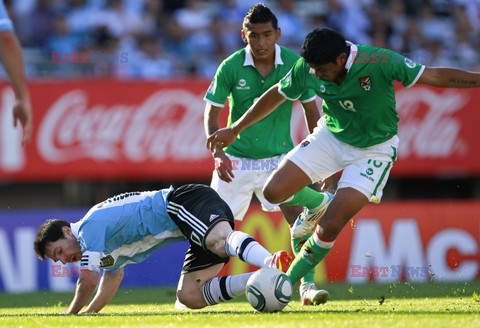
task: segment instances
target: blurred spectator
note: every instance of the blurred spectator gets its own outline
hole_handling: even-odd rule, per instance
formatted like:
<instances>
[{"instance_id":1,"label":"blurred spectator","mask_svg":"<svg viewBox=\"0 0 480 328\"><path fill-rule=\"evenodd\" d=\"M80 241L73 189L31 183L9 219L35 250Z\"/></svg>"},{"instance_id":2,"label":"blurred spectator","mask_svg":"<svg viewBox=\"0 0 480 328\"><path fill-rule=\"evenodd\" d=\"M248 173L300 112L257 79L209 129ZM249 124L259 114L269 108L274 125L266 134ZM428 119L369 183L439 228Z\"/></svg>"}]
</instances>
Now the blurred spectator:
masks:
<instances>
[{"instance_id":1,"label":"blurred spectator","mask_svg":"<svg viewBox=\"0 0 480 328\"><path fill-rule=\"evenodd\" d=\"M223 58L243 45L239 35L243 17L247 9L259 0L35 0L13 1L13 22L22 45L29 48L24 59L28 74L46 75L57 74L65 75L86 74L120 76L126 78L153 78L157 77L195 75L211 78L215 69ZM391 48L427 65L449 62L466 69L479 67L480 31L480 0L279 0L270 2L275 6L282 34L282 44L298 50L306 34L317 26L326 25L340 31L352 42ZM127 53L131 60L121 66L104 63L87 69L58 69L59 65L51 65L48 51L60 49L70 52L80 49L95 51L105 47L105 42L118 53ZM142 66L132 63L136 57L144 59ZM160 69L153 63L157 59L165 69Z\"/></svg>"},{"instance_id":2,"label":"blurred spectator","mask_svg":"<svg viewBox=\"0 0 480 328\"><path fill-rule=\"evenodd\" d=\"M242 29L243 17L245 16L245 12L238 6L236 0L225 0L227 1L222 1L215 20L219 20L221 25L220 34L222 44L223 52L227 54L232 53L242 46L243 42L241 39L239 31Z\"/></svg>"},{"instance_id":3,"label":"blurred spectator","mask_svg":"<svg viewBox=\"0 0 480 328\"><path fill-rule=\"evenodd\" d=\"M66 17L63 15L57 15L53 20L52 26L53 26L51 35L49 35L44 43L44 47L48 55L53 51L58 51L70 54L74 52L79 48L81 40L77 35L70 33L67 23Z\"/></svg>"},{"instance_id":4,"label":"blurred spectator","mask_svg":"<svg viewBox=\"0 0 480 328\"><path fill-rule=\"evenodd\" d=\"M31 12L21 20L29 24L21 24L19 27L19 32L21 36L24 47L25 46L41 47L52 32L52 24L55 14L53 9L51 0L38 0L32 12Z\"/></svg>"},{"instance_id":5,"label":"blurred spectator","mask_svg":"<svg viewBox=\"0 0 480 328\"><path fill-rule=\"evenodd\" d=\"M173 77L175 74L174 59L168 57L156 39L152 37L141 37L138 41L138 52L128 62L128 71L123 72L127 77L132 78L151 80L162 78ZM119 63L119 68L123 70L123 63Z\"/></svg>"},{"instance_id":6,"label":"blurred spectator","mask_svg":"<svg viewBox=\"0 0 480 328\"><path fill-rule=\"evenodd\" d=\"M275 11L278 21L278 25L281 30L281 41L283 45L297 52L299 52L305 36L309 31L306 30L306 27L295 14L294 8L295 2L294 0L280 0L277 8L276 6Z\"/></svg>"},{"instance_id":7,"label":"blurred spectator","mask_svg":"<svg viewBox=\"0 0 480 328\"><path fill-rule=\"evenodd\" d=\"M371 24L365 11L357 2L352 2L347 5L341 0L327 0L328 8L327 21L327 25L343 34L349 41L356 43L370 44L371 38L369 32L371 28Z\"/></svg>"}]
</instances>

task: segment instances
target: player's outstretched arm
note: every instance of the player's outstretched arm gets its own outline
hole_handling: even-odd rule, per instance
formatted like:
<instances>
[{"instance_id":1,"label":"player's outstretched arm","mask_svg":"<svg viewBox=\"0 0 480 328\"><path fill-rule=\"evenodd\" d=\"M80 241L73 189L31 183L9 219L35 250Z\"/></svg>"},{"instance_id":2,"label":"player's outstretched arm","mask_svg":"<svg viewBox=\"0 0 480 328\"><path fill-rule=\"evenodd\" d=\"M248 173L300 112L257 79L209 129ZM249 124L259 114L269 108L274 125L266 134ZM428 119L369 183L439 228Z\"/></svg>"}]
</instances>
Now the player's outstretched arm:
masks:
<instances>
[{"instance_id":1,"label":"player's outstretched arm","mask_svg":"<svg viewBox=\"0 0 480 328\"><path fill-rule=\"evenodd\" d=\"M480 73L467 71L455 68L439 67L426 67L424 71L416 83L429 85L437 87L448 88L471 88L480 87Z\"/></svg>"},{"instance_id":2,"label":"player's outstretched arm","mask_svg":"<svg viewBox=\"0 0 480 328\"><path fill-rule=\"evenodd\" d=\"M123 267L115 270L106 272L102 276L99 287L96 294L94 298L83 313L97 313L112 299L119 287L124 275Z\"/></svg>"},{"instance_id":3,"label":"player's outstretched arm","mask_svg":"<svg viewBox=\"0 0 480 328\"><path fill-rule=\"evenodd\" d=\"M83 307L87 302L97 285L98 281L98 272L94 271L86 270L82 270L79 279L78 279L74 298L65 314L77 314Z\"/></svg>"},{"instance_id":4,"label":"player's outstretched arm","mask_svg":"<svg viewBox=\"0 0 480 328\"><path fill-rule=\"evenodd\" d=\"M246 111L244 115L229 127L218 130L207 139L207 147L211 152L217 147L225 147L231 144L235 140L239 133L248 127L259 121L275 110L280 104L284 102L286 98L278 92L278 84L273 86L266 92Z\"/></svg>"},{"instance_id":5,"label":"player's outstretched arm","mask_svg":"<svg viewBox=\"0 0 480 328\"><path fill-rule=\"evenodd\" d=\"M16 126L19 121L23 127L23 136L22 143L24 144L29 142L31 138L33 130L33 117L29 92L24 72L22 54L20 45L16 36L13 31L0 31L0 58L9 77L16 96L16 101L14 105L13 114L14 126Z\"/></svg>"}]
</instances>

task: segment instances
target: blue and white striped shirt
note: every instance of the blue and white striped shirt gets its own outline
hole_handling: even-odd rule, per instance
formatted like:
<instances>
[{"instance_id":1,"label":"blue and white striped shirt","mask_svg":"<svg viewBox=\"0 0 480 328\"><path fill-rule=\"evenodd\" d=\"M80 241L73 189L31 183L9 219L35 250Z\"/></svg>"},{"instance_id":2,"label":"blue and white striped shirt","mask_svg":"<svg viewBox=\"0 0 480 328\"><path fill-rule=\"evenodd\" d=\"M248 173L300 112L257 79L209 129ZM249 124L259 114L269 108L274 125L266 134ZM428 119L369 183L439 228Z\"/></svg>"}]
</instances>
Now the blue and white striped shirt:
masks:
<instances>
[{"instance_id":1,"label":"blue and white striped shirt","mask_svg":"<svg viewBox=\"0 0 480 328\"><path fill-rule=\"evenodd\" d=\"M181 232L176 224L172 221L167 212L167 195L173 191L173 187L157 191L124 193L111 198L91 208L85 216L78 222L71 224L72 231L81 246L82 256L80 267L95 271L102 269L109 271L122 267L127 264L143 262L157 249L177 241L186 239Z\"/></svg>"}]
</instances>

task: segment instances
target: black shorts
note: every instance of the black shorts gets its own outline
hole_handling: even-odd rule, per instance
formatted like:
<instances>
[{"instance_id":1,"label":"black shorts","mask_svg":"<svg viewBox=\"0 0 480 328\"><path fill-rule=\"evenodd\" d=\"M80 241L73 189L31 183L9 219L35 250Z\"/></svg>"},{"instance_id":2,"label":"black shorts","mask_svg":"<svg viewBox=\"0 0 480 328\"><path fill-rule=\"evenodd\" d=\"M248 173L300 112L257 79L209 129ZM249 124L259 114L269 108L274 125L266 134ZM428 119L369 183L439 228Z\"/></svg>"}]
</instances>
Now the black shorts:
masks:
<instances>
[{"instance_id":1,"label":"black shorts","mask_svg":"<svg viewBox=\"0 0 480 328\"><path fill-rule=\"evenodd\" d=\"M190 246L186 253L182 273L186 273L196 271L207 268L220 263L228 263L229 257L222 258L206 249L205 244L205 238L213 226L220 221L227 221L234 229L234 220L232 211L224 200L209 186L197 184L188 184L175 189L167 198L168 203L167 210L170 216L190 242Z\"/></svg>"}]
</instances>

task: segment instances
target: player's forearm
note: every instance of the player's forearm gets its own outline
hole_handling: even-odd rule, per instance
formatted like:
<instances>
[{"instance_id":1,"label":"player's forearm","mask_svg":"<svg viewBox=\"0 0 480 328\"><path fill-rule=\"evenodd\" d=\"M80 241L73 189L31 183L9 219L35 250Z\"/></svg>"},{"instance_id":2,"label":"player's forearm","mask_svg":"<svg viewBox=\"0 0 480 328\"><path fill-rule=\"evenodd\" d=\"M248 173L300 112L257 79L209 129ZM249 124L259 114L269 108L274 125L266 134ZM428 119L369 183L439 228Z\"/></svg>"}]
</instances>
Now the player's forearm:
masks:
<instances>
[{"instance_id":1,"label":"player's forearm","mask_svg":"<svg viewBox=\"0 0 480 328\"><path fill-rule=\"evenodd\" d=\"M0 32L0 58L9 77L13 88L18 99L23 100L28 98L29 94L24 72L21 48L17 38L13 32L8 31Z\"/></svg>"},{"instance_id":2,"label":"player's forearm","mask_svg":"<svg viewBox=\"0 0 480 328\"><path fill-rule=\"evenodd\" d=\"M430 68L432 67L427 67L417 83L425 84L437 87L450 88L471 88L480 86L480 73L476 72L472 72L454 68L448 68L438 67Z\"/></svg>"},{"instance_id":3,"label":"player's forearm","mask_svg":"<svg viewBox=\"0 0 480 328\"><path fill-rule=\"evenodd\" d=\"M320 118L320 114L317 106L315 101L310 102L302 104L304 109L304 114L308 131L310 132L308 133L313 133L313 131L317 125L317 123Z\"/></svg>"},{"instance_id":4,"label":"player's forearm","mask_svg":"<svg viewBox=\"0 0 480 328\"><path fill-rule=\"evenodd\" d=\"M259 100L252 105L239 120L232 124L231 129L238 135L242 131L248 127L259 121L268 115L272 112L281 104L285 101L284 96L278 92L278 85L274 85L266 92L259 98Z\"/></svg>"},{"instance_id":5,"label":"player's forearm","mask_svg":"<svg viewBox=\"0 0 480 328\"><path fill-rule=\"evenodd\" d=\"M90 277L86 278L81 276L78 280L77 283L75 295L66 313L67 314L77 314L85 305L96 287L96 283L94 283L95 280Z\"/></svg>"},{"instance_id":6,"label":"player's forearm","mask_svg":"<svg viewBox=\"0 0 480 328\"><path fill-rule=\"evenodd\" d=\"M204 125L206 136L208 137L212 134L219 129L219 115L222 109L222 108L217 107L210 104L207 104L205 108L204 117Z\"/></svg>"},{"instance_id":7,"label":"player's forearm","mask_svg":"<svg viewBox=\"0 0 480 328\"><path fill-rule=\"evenodd\" d=\"M85 313L96 313L100 311L113 297L118 289L123 278L123 269L119 269L111 272L106 272L102 278L97 292L94 298L89 305L85 311Z\"/></svg>"}]
</instances>

